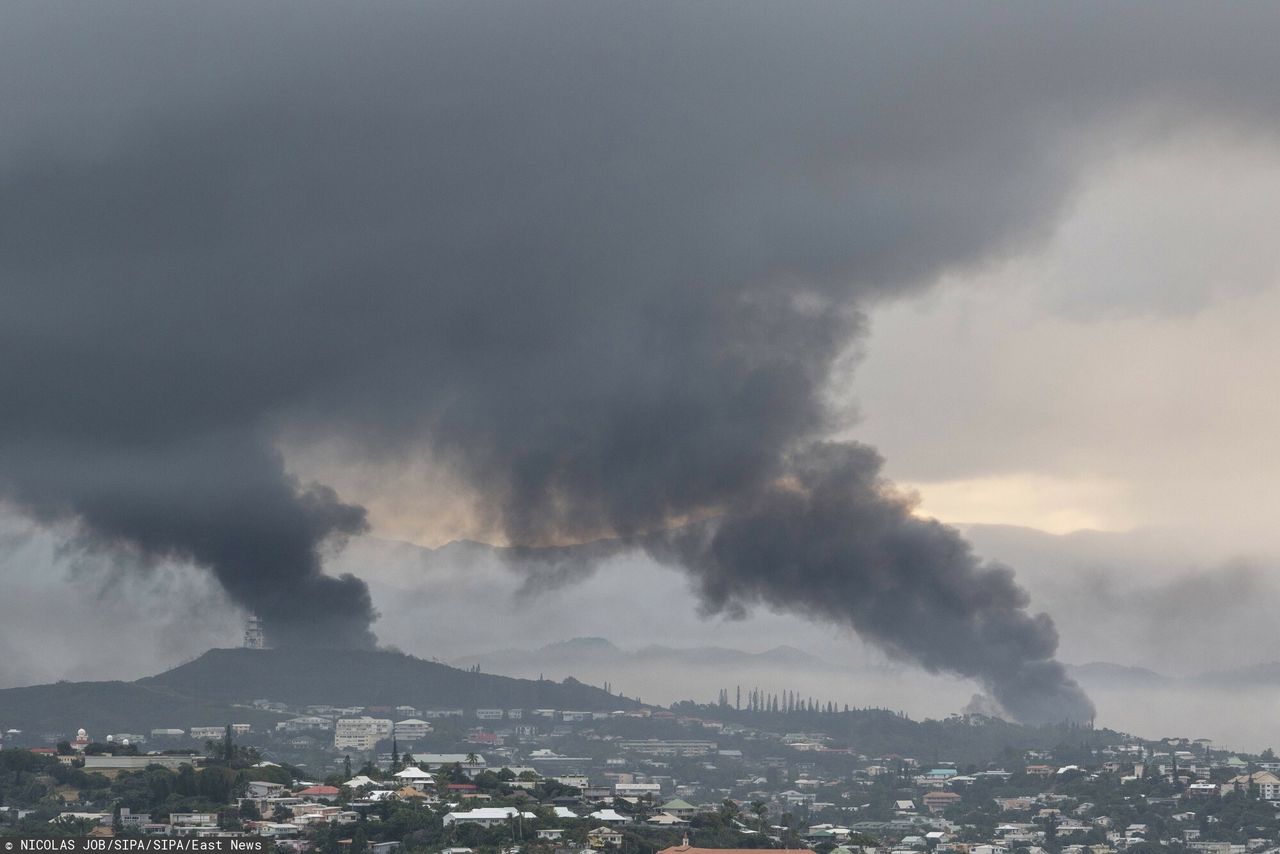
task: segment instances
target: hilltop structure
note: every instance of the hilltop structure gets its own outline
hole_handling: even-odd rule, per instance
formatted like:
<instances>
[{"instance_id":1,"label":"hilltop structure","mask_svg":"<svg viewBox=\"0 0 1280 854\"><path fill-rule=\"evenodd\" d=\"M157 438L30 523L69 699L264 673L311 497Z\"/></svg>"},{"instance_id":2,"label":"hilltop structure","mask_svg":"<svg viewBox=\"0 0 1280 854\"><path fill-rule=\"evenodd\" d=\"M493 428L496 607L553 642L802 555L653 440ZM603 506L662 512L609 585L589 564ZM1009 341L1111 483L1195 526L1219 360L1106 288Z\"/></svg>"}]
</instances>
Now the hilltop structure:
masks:
<instances>
[{"instance_id":1,"label":"hilltop structure","mask_svg":"<svg viewBox=\"0 0 1280 854\"><path fill-rule=\"evenodd\" d=\"M244 634L243 647L249 649L266 649L265 635L260 618L255 614L250 614L246 622L246 626Z\"/></svg>"}]
</instances>

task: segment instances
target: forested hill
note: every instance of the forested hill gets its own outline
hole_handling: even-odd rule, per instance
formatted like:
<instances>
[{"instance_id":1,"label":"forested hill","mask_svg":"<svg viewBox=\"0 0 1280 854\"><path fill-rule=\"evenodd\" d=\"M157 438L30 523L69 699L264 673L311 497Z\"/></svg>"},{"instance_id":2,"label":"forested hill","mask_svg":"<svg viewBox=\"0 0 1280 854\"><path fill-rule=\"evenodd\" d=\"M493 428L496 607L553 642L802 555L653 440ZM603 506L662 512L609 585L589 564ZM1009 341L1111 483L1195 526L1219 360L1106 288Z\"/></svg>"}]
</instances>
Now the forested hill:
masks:
<instances>
[{"instance_id":1,"label":"forested hill","mask_svg":"<svg viewBox=\"0 0 1280 854\"><path fill-rule=\"evenodd\" d=\"M924 763L945 760L982 767L989 763L1014 766L1022 763L1026 750L1049 751L1062 764L1091 762L1089 750L1127 741L1133 737L1110 729L1096 729L1069 723L1029 726L980 715L953 715L943 719L918 721L889 710L869 708L827 712L798 710L789 712L737 710L729 706L680 703L673 707L676 712L777 733L819 734L828 748L845 749L871 757L884 756L911 757ZM653 727L657 724L624 720L611 725L615 728ZM825 755L832 762L831 755L814 752L815 762ZM674 728L664 736L677 737ZM637 737L636 733L623 733L627 737Z\"/></svg>"}]
</instances>

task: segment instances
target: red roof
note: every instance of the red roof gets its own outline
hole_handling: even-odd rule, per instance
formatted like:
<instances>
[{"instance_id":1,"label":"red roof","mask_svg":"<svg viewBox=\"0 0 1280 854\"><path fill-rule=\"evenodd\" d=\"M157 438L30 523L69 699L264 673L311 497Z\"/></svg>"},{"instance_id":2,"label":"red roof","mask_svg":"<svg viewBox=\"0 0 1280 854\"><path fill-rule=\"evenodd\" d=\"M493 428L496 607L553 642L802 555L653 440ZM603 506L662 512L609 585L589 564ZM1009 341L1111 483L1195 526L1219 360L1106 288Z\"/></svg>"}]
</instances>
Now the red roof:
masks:
<instances>
[{"instance_id":1,"label":"red roof","mask_svg":"<svg viewBox=\"0 0 1280 854\"><path fill-rule=\"evenodd\" d=\"M340 790L336 787L321 785L317 785L302 790L297 794L302 795L325 796L336 796L340 794Z\"/></svg>"}]
</instances>

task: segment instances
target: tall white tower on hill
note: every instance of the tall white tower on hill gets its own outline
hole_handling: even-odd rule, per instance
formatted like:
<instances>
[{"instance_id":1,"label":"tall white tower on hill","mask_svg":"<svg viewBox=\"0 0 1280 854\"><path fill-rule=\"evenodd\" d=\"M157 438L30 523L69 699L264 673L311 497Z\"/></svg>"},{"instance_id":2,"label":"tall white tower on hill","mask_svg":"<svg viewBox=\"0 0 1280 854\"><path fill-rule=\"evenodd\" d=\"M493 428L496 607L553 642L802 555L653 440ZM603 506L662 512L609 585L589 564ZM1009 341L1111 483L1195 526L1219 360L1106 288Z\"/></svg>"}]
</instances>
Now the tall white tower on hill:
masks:
<instances>
[{"instance_id":1,"label":"tall white tower on hill","mask_svg":"<svg viewBox=\"0 0 1280 854\"><path fill-rule=\"evenodd\" d=\"M255 614L250 614L247 620L244 635L243 647L250 649L266 649L265 636L261 621Z\"/></svg>"}]
</instances>

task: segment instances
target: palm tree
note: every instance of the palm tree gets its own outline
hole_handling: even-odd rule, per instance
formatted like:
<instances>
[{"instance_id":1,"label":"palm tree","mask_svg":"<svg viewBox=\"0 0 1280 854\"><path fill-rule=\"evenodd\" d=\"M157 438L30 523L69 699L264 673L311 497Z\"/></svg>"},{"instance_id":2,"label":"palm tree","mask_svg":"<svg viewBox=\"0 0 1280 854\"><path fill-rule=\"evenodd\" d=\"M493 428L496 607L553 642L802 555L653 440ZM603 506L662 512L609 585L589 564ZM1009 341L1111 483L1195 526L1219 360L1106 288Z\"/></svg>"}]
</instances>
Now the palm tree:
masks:
<instances>
[{"instance_id":1,"label":"palm tree","mask_svg":"<svg viewBox=\"0 0 1280 854\"><path fill-rule=\"evenodd\" d=\"M769 809L764 801L756 800L751 805L753 813L757 816L758 824L758 830L762 835L764 832L764 821Z\"/></svg>"}]
</instances>

